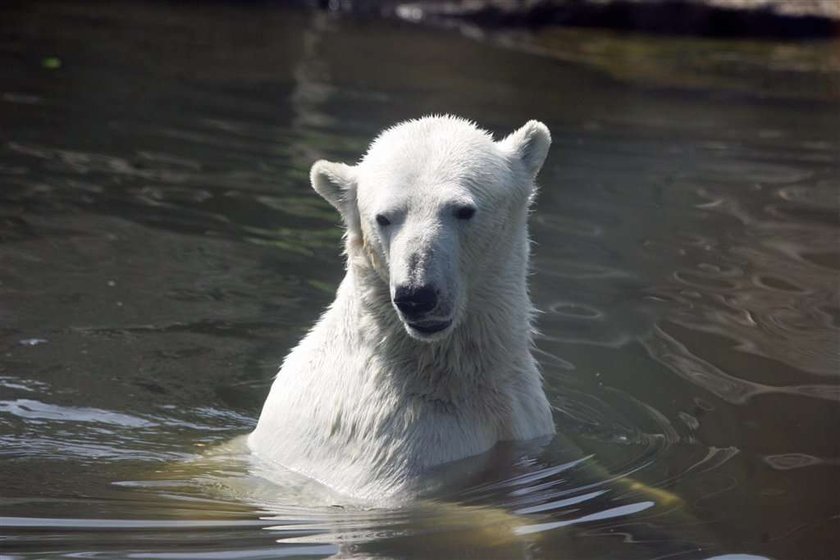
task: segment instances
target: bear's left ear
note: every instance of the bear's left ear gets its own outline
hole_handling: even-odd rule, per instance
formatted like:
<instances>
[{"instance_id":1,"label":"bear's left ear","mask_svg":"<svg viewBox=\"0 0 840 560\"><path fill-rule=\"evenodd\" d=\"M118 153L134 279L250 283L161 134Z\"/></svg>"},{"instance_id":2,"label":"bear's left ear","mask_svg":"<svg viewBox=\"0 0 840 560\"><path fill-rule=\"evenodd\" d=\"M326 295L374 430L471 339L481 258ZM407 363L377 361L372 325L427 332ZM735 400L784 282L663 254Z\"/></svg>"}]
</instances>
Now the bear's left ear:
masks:
<instances>
[{"instance_id":1,"label":"bear's left ear","mask_svg":"<svg viewBox=\"0 0 840 560\"><path fill-rule=\"evenodd\" d=\"M536 120L532 120L497 143L512 158L519 160L532 180L536 177L546 158L551 142L550 132L544 124Z\"/></svg>"}]
</instances>

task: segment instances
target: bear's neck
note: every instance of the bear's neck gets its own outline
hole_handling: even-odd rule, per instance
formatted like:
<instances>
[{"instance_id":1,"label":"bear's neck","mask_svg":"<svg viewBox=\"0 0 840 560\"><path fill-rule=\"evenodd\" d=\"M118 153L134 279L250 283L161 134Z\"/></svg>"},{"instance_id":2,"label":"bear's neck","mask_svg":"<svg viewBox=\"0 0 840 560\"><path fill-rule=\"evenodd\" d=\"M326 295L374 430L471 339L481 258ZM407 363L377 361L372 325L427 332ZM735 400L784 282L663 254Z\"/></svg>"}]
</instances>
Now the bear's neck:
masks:
<instances>
[{"instance_id":1,"label":"bear's neck","mask_svg":"<svg viewBox=\"0 0 840 560\"><path fill-rule=\"evenodd\" d=\"M527 233L523 231L522 235L514 238L508 247L495 249L494 259L479 276L481 281L469 287L467 306L461 320L449 336L439 341L425 342L410 337L398 317L390 300L389 287L365 257L350 255L347 275L340 288L336 304L353 314L357 320L348 324L346 335L356 343L356 348L370 349L370 359L388 370L379 372L391 377L395 387L411 396L440 403L456 403L476 397L476 391L497 391L514 377L536 367L531 354L533 309L527 291L528 249Z\"/></svg>"}]
</instances>

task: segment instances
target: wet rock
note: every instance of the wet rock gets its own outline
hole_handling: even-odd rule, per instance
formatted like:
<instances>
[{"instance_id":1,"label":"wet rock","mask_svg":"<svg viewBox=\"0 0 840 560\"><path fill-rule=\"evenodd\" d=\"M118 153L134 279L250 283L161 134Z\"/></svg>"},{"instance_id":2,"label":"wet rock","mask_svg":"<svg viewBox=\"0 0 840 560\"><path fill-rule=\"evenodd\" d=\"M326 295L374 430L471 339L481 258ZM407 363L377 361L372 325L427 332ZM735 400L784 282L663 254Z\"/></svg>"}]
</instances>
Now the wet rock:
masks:
<instances>
[{"instance_id":1,"label":"wet rock","mask_svg":"<svg viewBox=\"0 0 840 560\"><path fill-rule=\"evenodd\" d=\"M814 37L840 35L840 0L421 0L417 1L325 0L320 5L331 10L381 14L406 20L441 24L472 25L482 27L535 27L545 25L561 25L610 28L661 33L724 36Z\"/></svg>"}]
</instances>

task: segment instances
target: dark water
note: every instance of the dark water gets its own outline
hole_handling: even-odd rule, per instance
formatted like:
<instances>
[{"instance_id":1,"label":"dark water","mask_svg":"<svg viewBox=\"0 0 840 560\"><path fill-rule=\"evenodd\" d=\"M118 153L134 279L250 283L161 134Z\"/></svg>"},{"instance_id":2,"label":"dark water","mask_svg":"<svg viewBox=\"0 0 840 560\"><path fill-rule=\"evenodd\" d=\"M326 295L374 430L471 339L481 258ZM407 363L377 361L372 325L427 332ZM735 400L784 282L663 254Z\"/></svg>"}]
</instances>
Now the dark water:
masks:
<instances>
[{"instance_id":1,"label":"dark water","mask_svg":"<svg viewBox=\"0 0 840 560\"><path fill-rule=\"evenodd\" d=\"M73 3L19 3L0 7L0 557L171 558L371 557L376 558L704 558L733 553L792 559L840 558L840 339L838 191L840 179L840 43L729 43L566 32L478 41L391 23L353 22L263 4ZM250 430L281 359L329 301L342 274L336 215L308 188L307 169L316 157L356 160L376 131L395 121L431 112L461 113L502 134L534 117L547 122L556 140L541 178L542 192L533 220L535 250L534 299L541 309L539 353L559 429L565 435L541 451L513 449L512 459L473 484L444 494L439 500L395 510L344 507L295 481L284 487L264 481L232 443L208 457L203 452ZM512 38L523 50L505 48Z\"/></svg>"}]
</instances>

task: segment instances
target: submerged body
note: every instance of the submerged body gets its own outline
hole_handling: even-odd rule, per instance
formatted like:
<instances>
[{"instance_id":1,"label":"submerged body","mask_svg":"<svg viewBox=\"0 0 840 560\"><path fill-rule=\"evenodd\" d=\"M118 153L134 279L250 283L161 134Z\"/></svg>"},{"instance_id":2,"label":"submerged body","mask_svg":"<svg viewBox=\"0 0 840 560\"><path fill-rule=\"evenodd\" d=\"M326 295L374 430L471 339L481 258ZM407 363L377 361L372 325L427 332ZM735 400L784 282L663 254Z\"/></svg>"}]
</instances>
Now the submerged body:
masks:
<instances>
[{"instance_id":1,"label":"submerged body","mask_svg":"<svg viewBox=\"0 0 840 560\"><path fill-rule=\"evenodd\" d=\"M534 120L498 143L467 121L451 117L430 117L401 124L380 135L357 167L320 161L312 167L312 186L341 212L346 228L347 272L334 301L315 326L285 360L266 401L256 429L248 438L249 448L261 458L315 479L340 492L365 499L381 499L412 487L418 476L432 467L487 452L499 441L531 439L555 433L538 368L531 354L531 306L527 291L528 251L527 214L534 190L534 179L545 158L550 141L547 129Z\"/></svg>"}]
</instances>

